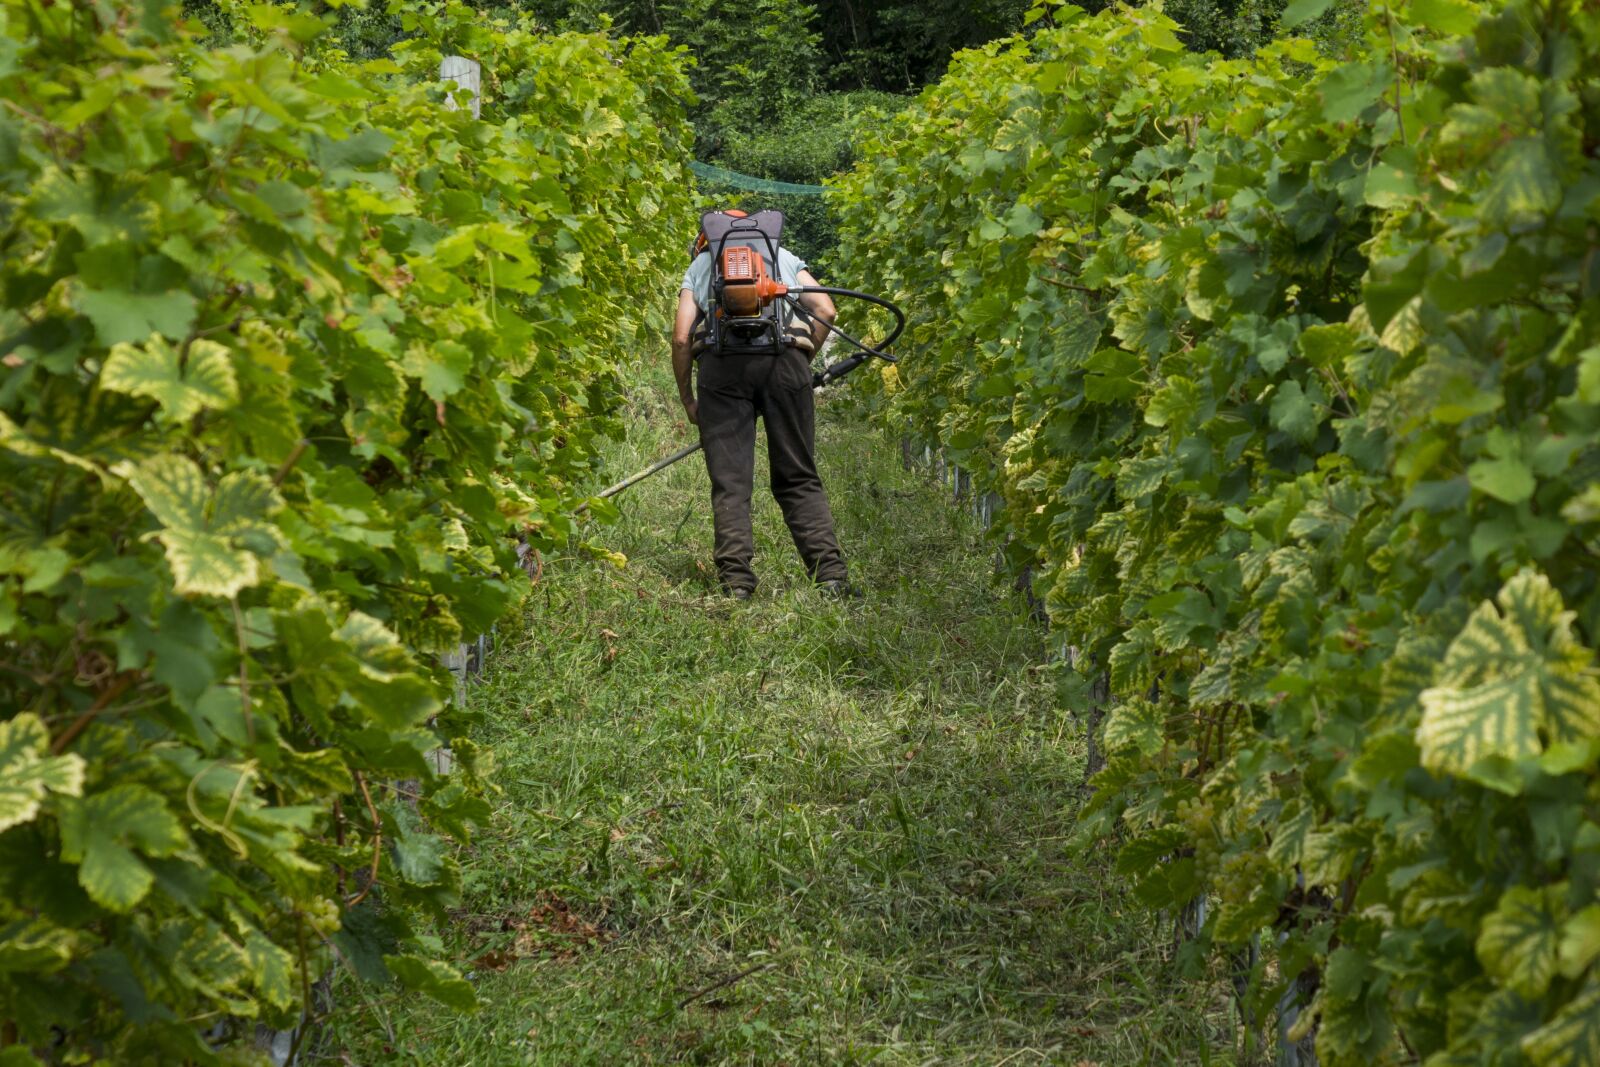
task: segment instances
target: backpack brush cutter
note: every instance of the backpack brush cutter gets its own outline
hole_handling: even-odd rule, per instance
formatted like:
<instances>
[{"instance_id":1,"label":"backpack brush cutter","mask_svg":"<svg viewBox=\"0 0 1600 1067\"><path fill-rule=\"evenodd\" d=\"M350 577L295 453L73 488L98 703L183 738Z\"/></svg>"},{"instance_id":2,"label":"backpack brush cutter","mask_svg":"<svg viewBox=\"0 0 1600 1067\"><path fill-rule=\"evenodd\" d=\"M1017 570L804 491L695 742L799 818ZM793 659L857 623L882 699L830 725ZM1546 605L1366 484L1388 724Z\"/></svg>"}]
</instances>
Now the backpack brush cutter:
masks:
<instances>
[{"instance_id":1,"label":"backpack brush cutter","mask_svg":"<svg viewBox=\"0 0 1600 1067\"><path fill-rule=\"evenodd\" d=\"M907 322L901 309L883 298L854 290L834 287L787 285L774 278L783 217L780 211L763 211L747 218L713 211L702 218L702 240L695 249L712 251L712 270L707 312L704 316L702 354L776 355L787 342L786 322L791 315L803 323L822 322L828 332L857 349L850 355L814 373L813 386L818 393L874 357L894 364L898 359L885 351L901 334ZM888 337L876 346L866 344L830 323L813 317L798 298L808 293L851 298L882 307L895 316L896 324ZM696 441L598 493L599 498L609 498L698 452L702 446Z\"/></svg>"}]
</instances>

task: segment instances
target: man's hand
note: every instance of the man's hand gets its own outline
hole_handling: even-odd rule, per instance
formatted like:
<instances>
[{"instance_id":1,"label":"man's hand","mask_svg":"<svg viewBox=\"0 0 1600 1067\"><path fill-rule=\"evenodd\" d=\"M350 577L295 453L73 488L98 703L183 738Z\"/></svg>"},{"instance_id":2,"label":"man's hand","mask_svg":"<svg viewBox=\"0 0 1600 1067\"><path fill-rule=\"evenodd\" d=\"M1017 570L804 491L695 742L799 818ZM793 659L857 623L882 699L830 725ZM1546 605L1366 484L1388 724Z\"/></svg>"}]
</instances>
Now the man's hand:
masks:
<instances>
[{"instance_id":1,"label":"man's hand","mask_svg":"<svg viewBox=\"0 0 1600 1067\"><path fill-rule=\"evenodd\" d=\"M679 302L671 340L672 367L686 415L691 424L698 425L698 407L693 390L692 331L699 310L689 289L680 290Z\"/></svg>"},{"instance_id":2,"label":"man's hand","mask_svg":"<svg viewBox=\"0 0 1600 1067\"><path fill-rule=\"evenodd\" d=\"M814 351L821 353L826 343L833 338L830 326L837 318L837 309L831 298L827 294L817 293L806 293L801 295L800 300L811 318L811 332ZM807 270L801 270L797 276L801 286L814 287L819 284L815 277Z\"/></svg>"}]
</instances>

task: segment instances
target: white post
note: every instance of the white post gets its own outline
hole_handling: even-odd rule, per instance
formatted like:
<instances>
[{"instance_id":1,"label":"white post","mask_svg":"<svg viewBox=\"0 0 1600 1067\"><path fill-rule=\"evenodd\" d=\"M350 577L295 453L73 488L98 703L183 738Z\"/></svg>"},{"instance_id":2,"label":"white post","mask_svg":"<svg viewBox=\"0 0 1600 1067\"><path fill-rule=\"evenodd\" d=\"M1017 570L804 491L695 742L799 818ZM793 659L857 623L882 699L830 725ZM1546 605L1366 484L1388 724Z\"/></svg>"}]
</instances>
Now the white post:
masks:
<instances>
[{"instance_id":1,"label":"white post","mask_svg":"<svg viewBox=\"0 0 1600 1067\"><path fill-rule=\"evenodd\" d=\"M462 55L443 56L439 70L439 76L446 89L457 94L463 91L470 93L470 109L475 119L480 117L481 101L481 64ZM445 665L455 677L455 697L458 705L466 706L468 677L473 670L472 646L462 644L443 657ZM453 763L452 755L448 747L441 747L428 755L438 773L448 773ZM446 107L451 110L459 110L460 104L454 95L446 98ZM484 646L480 638L478 649L478 666L480 670Z\"/></svg>"},{"instance_id":2,"label":"white post","mask_svg":"<svg viewBox=\"0 0 1600 1067\"><path fill-rule=\"evenodd\" d=\"M480 117L481 93L481 68L479 63L465 57L454 55L443 57L440 65L439 78L446 83L446 89L463 90L471 93L471 111L475 119ZM447 106L453 111L459 106L454 99L448 99Z\"/></svg>"}]
</instances>

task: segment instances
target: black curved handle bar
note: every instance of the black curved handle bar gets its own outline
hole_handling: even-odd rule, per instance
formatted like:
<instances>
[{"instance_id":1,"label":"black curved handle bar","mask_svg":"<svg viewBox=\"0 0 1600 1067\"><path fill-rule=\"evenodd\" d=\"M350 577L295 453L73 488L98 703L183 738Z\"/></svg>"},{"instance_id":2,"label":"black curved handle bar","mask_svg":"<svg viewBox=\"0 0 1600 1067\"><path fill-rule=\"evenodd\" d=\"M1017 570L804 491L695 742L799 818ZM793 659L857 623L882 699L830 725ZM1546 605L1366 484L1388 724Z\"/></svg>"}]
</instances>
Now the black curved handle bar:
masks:
<instances>
[{"instance_id":1,"label":"black curved handle bar","mask_svg":"<svg viewBox=\"0 0 1600 1067\"><path fill-rule=\"evenodd\" d=\"M826 367L812 376L814 387L821 388L842 377L872 357L880 358L890 363L897 363L897 358L881 350L890 346L902 333L906 324L905 314L893 303L870 294L848 289L818 286L796 287L790 289L789 294L820 293L855 298L883 307L891 312L897 320L894 330L877 348L867 345L829 323L823 323L828 329L861 351ZM599 497L608 498L694 454L703 447L697 441L661 459L646 468L599 493ZM819 321L791 294L785 298L806 321ZM577 510L578 515L588 510L589 505L585 502Z\"/></svg>"},{"instance_id":2,"label":"black curved handle bar","mask_svg":"<svg viewBox=\"0 0 1600 1067\"><path fill-rule=\"evenodd\" d=\"M894 364L899 360L881 349L889 348L901 334L906 326L906 317L902 310L889 301L871 294L843 288L820 286L798 286L790 288L789 293L785 298L800 314L806 321L819 321L795 298L793 294L818 293L855 298L884 308L896 317L896 325L890 335L876 347L870 346L848 334L831 323L823 322L826 329L863 352Z\"/></svg>"}]
</instances>

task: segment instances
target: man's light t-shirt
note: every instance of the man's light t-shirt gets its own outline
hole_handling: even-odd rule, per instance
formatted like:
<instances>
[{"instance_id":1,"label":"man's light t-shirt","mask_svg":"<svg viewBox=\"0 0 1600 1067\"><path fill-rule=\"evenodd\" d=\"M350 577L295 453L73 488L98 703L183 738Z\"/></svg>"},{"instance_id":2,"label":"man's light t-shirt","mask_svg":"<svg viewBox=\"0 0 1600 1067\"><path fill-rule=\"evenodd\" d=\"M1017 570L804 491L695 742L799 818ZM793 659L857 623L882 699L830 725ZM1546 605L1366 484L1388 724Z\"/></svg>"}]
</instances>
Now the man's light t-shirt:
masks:
<instances>
[{"instance_id":1,"label":"man's light t-shirt","mask_svg":"<svg viewBox=\"0 0 1600 1067\"><path fill-rule=\"evenodd\" d=\"M695 257L684 275L681 288L691 291L702 313L707 310L711 271L711 254L706 250ZM778 279L781 284L792 286L800 286L799 274L808 269L808 264L780 245L778 252Z\"/></svg>"},{"instance_id":2,"label":"man's light t-shirt","mask_svg":"<svg viewBox=\"0 0 1600 1067\"><path fill-rule=\"evenodd\" d=\"M707 312L712 263L710 251L696 255L685 274L680 288L691 292L702 314ZM808 264L780 244L778 252L778 271L780 283L789 286L801 286L800 273L808 269ZM802 338L801 347L810 348L810 327L796 314L791 305L785 303L783 307L785 332L794 337Z\"/></svg>"}]
</instances>

